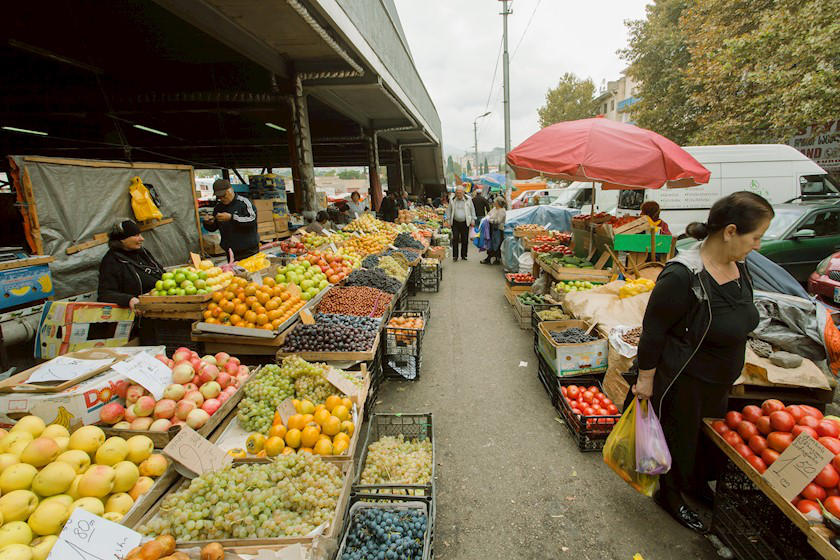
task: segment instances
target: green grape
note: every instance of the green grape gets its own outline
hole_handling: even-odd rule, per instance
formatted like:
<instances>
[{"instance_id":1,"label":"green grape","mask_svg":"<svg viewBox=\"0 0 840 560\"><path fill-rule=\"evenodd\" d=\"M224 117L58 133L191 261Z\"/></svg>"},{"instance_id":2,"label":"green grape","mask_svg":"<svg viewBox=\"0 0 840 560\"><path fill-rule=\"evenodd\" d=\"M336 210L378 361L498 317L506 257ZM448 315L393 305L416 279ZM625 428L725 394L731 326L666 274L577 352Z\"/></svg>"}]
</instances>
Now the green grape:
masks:
<instances>
[{"instance_id":1,"label":"green grape","mask_svg":"<svg viewBox=\"0 0 840 560\"><path fill-rule=\"evenodd\" d=\"M402 434L398 436L385 436L368 446L367 456L361 478L361 484L430 484L432 475L432 445L428 439L416 440L406 440Z\"/></svg>"}]
</instances>

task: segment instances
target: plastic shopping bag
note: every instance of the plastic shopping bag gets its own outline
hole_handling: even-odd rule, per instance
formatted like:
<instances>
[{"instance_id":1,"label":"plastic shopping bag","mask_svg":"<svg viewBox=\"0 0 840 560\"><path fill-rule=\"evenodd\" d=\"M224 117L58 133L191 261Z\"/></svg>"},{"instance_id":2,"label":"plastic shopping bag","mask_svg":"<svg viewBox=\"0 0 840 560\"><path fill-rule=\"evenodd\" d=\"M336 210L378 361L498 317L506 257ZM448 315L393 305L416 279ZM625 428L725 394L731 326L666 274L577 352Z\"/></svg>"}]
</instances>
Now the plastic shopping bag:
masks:
<instances>
[{"instance_id":1,"label":"plastic shopping bag","mask_svg":"<svg viewBox=\"0 0 840 560\"><path fill-rule=\"evenodd\" d=\"M639 492L651 498L656 488L658 476L644 474L636 472L636 427L637 399L634 398L608 437L603 450L603 459L621 478Z\"/></svg>"},{"instance_id":2,"label":"plastic shopping bag","mask_svg":"<svg viewBox=\"0 0 840 560\"><path fill-rule=\"evenodd\" d=\"M636 461L636 472L651 475L659 475L667 473L671 466L671 456L661 426L655 412L646 399L637 403L636 420L636 441L635 445Z\"/></svg>"},{"instance_id":3,"label":"plastic shopping bag","mask_svg":"<svg viewBox=\"0 0 840 560\"><path fill-rule=\"evenodd\" d=\"M150 192L142 182L139 176L132 178L129 190L133 212L137 221L143 221L155 219L159 220L163 217L161 212L155 204L151 197Z\"/></svg>"}]
</instances>

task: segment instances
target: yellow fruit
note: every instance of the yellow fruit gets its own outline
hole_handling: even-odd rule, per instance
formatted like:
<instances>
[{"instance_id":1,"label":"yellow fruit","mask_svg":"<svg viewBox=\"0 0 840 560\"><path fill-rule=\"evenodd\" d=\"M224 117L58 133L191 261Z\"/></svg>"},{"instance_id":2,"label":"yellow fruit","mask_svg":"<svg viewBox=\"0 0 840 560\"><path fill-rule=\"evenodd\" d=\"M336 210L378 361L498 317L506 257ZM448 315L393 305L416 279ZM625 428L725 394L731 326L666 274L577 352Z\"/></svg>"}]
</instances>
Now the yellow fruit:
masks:
<instances>
[{"instance_id":1,"label":"yellow fruit","mask_svg":"<svg viewBox=\"0 0 840 560\"><path fill-rule=\"evenodd\" d=\"M29 415L22 418L10 429L10 433L21 431L28 432L34 438L41 436L46 427L45 423L39 416Z\"/></svg>"},{"instance_id":2,"label":"yellow fruit","mask_svg":"<svg viewBox=\"0 0 840 560\"><path fill-rule=\"evenodd\" d=\"M102 429L96 426L83 426L71 434L70 439L69 449L78 449L90 454L95 453L98 448L104 443L106 438Z\"/></svg>"},{"instance_id":3,"label":"yellow fruit","mask_svg":"<svg viewBox=\"0 0 840 560\"><path fill-rule=\"evenodd\" d=\"M264 450L269 457L273 457L278 455L282 452L286 445L283 437L279 436L272 436L267 439L264 446Z\"/></svg>"},{"instance_id":4,"label":"yellow fruit","mask_svg":"<svg viewBox=\"0 0 840 560\"><path fill-rule=\"evenodd\" d=\"M118 512L106 512L101 516L108 520L116 523L120 523L123 519L124 515Z\"/></svg>"},{"instance_id":5,"label":"yellow fruit","mask_svg":"<svg viewBox=\"0 0 840 560\"><path fill-rule=\"evenodd\" d=\"M289 447L297 449L301 443L301 437L302 435L300 429L292 428L294 429L289 429L285 436L284 440ZM0 481L2 481L2 475L0 475Z\"/></svg>"},{"instance_id":6,"label":"yellow fruit","mask_svg":"<svg viewBox=\"0 0 840 560\"><path fill-rule=\"evenodd\" d=\"M72 497L67 494L60 494L52 496L42 499L39 505L45 503L49 502L54 501L61 503L67 507L70 507L74 501Z\"/></svg>"},{"instance_id":7,"label":"yellow fruit","mask_svg":"<svg viewBox=\"0 0 840 560\"><path fill-rule=\"evenodd\" d=\"M332 455L333 451L333 446L329 439L321 439L315 444L314 448L314 452L319 455Z\"/></svg>"},{"instance_id":8,"label":"yellow fruit","mask_svg":"<svg viewBox=\"0 0 840 560\"><path fill-rule=\"evenodd\" d=\"M300 412L301 401L297 399L293 399L292 402L293 405L295 409L299 414Z\"/></svg>"},{"instance_id":9,"label":"yellow fruit","mask_svg":"<svg viewBox=\"0 0 840 560\"><path fill-rule=\"evenodd\" d=\"M130 510L134 503L134 501L128 493L115 493L109 497L105 504L105 512L116 512L125 515Z\"/></svg>"},{"instance_id":10,"label":"yellow fruit","mask_svg":"<svg viewBox=\"0 0 840 560\"><path fill-rule=\"evenodd\" d=\"M308 426L301 432L301 446L309 448L314 447L318 440L320 434L320 430L314 426Z\"/></svg>"},{"instance_id":11,"label":"yellow fruit","mask_svg":"<svg viewBox=\"0 0 840 560\"><path fill-rule=\"evenodd\" d=\"M332 411L332 415L336 417L341 421L350 420L350 413L348 408L343 405L337 407Z\"/></svg>"},{"instance_id":12,"label":"yellow fruit","mask_svg":"<svg viewBox=\"0 0 840 560\"><path fill-rule=\"evenodd\" d=\"M9 452L11 446L18 442L22 441L29 442L33 440L34 438L31 433L24 431L17 431L15 432L11 432L4 436L0 440L0 453L4 453Z\"/></svg>"},{"instance_id":13,"label":"yellow fruit","mask_svg":"<svg viewBox=\"0 0 840 560\"><path fill-rule=\"evenodd\" d=\"M33 538L32 531L28 524L22 521L13 521L0 527L0 548L4 547L11 544L18 544L29 545Z\"/></svg>"},{"instance_id":14,"label":"yellow fruit","mask_svg":"<svg viewBox=\"0 0 840 560\"><path fill-rule=\"evenodd\" d=\"M345 396L342 400L341 404L348 410L352 410L353 404L351 399L346 397Z\"/></svg>"},{"instance_id":15,"label":"yellow fruit","mask_svg":"<svg viewBox=\"0 0 840 560\"><path fill-rule=\"evenodd\" d=\"M34 560L33 550L28 546L23 544L15 543L4 546L0 549L0 560ZM15 292L14 288L11 292ZM28 292L28 287L25 288Z\"/></svg>"},{"instance_id":16,"label":"yellow fruit","mask_svg":"<svg viewBox=\"0 0 840 560\"><path fill-rule=\"evenodd\" d=\"M111 492L113 488L115 477L115 472L113 467L105 465L92 465L83 475L78 484L77 490L80 497L92 497L103 498Z\"/></svg>"},{"instance_id":17,"label":"yellow fruit","mask_svg":"<svg viewBox=\"0 0 840 560\"><path fill-rule=\"evenodd\" d=\"M349 420L344 420L341 424L340 428L341 432L345 433L349 436L353 435L355 428L355 426L353 422Z\"/></svg>"},{"instance_id":18,"label":"yellow fruit","mask_svg":"<svg viewBox=\"0 0 840 560\"><path fill-rule=\"evenodd\" d=\"M168 467L168 460L161 454L153 454L139 465L139 471L141 476L155 477L162 476Z\"/></svg>"},{"instance_id":19,"label":"yellow fruit","mask_svg":"<svg viewBox=\"0 0 840 560\"><path fill-rule=\"evenodd\" d=\"M60 502L54 501L49 502L42 502L31 515L28 520L28 524L34 534L39 535L57 535L61 530L70 515L71 509Z\"/></svg>"},{"instance_id":20,"label":"yellow fruit","mask_svg":"<svg viewBox=\"0 0 840 560\"><path fill-rule=\"evenodd\" d=\"M341 423L339 419L335 416L330 416L324 424L322 428L323 432L324 433L330 436L333 436L339 433Z\"/></svg>"},{"instance_id":21,"label":"yellow fruit","mask_svg":"<svg viewBox=\"0 0 840 560\"><path fill-rule=\"evenodd\" d=\"M59 424L49 424L40 435L40 437L49 437L55 439L59 437L70 437L70 432L63 426Z\"/></svg>"},{"instance_id":22,"label":"yellow fruit","mask_svg":"<svg viewBox=\"0 0 840 560\"><path fill-rule=\"evenodd\" d=\"M331 441L333 440L327 435L322 433L322 434L319 435L318 438L319 441L325 439Z\"/></svg>"},{"instance_id":23,"label":"yellow fruit","mask_svg":"<svg viewBox=\"0 0 840 560\"><path fill-rule=\"evenodd\" d=\"M140 476L139 469L133 462L127 461L123 461L114 465L115 476L114 485L111 491L115 493L128 492L135 485Z\"/></svg>"},{"instance_id":24,"label":"yellow fruit","mask_svg":"<svg viewBox=\"0 0 840 560\"><path fill-rule=\"evenodd\" d=\"M282 439L285 435L287 431L286 427L281 424L274 424L270 429L268 434L269 438L274 437L278 437Z\"/></svg>"},{"instance_id":25,"label":"yellow fruit","mask_svg":"<svg viewBox=\"0 0 840 560\"><path fill-rule=\"evenodd\" d=\"M240 458L247 458L247 453L244 449L240 448L231 448L226 453L231 456L235 459Z\"/></svg>"},{"instance_id":26,"label":"yellow fruit","mask_svg":"<svg viewBox=\"0 0 840 560\"><path fill-rule=\"evenodd\" d=\"M314 415L314 419L319 425L323 425L326 421L331 415L329 411L325 408L316 412Z\"/></svg>"},{"instance_id":27,"label":"yellow fruit","mask_svg":"<svg viewBox=\"0 0 840 560\"><path fill-rule=\"evenodd\" d=\"M125 439L115 436L107 439L97 450L95 456L95 461L97 464L111 466L125 460L129 452L129 447Z\"/></svg>"},{"instance_id":28,"label":"yellow fruit","mask_svg":"<svg viewBox=\"0 0 840 560\"><path fill-rule=\"evenodd\" d=\"M32 492L28 490L16 490L4 495L0 499L0 512L5 523L16 521L25 521L37 507L39 503L37 496Z\"/></svg>"},{"instance_id":29,"label":"yellow fruit","mask_svg":"<svg viewBox=\"0 0 840 560\"><path fill-rule=\"evenodd\" d=\"M288 430L297 429L295 430L300 430L305 427L305 423L301 414L296 414L291 416L290 416L288 420L287 425Z\"/></svg>"},{"instance_id":30,"label":"yellow fruit","mask_svg":"<svg viewBox=\"0 0 840 560\"><path fill-rule=\"evenodd\" d=\"M23 489L29 489L34 478L38 472L34 466L26 463L19 463L6 468L0 475L0 490L4 495L14 490Z\"/></svg>"},{"instance_id":31,"label":"yellow fruit","mask_svg":"<svg viewBox=\"0 0 840 560\"><path fill-rule=\"evenodd\" d=\"M95 515L100 516L105 513L105 508L103 503L100 499L92 497L85 497L74 501L71 505L71 511L79 507Z\"/></svg>"},{"instance_id":32,"label":"yellow fruit","mask_svg":"<svg viewBox=\"0 0 840 560\"><path fill-rule=\"evenodd\" d=\"M300 447L302 448L298 449L298 454L305 454L303 453L313 454L313 449L309 447Z\"/></svg>"},{"instance_id":33,"label":"yellow fruit","mask_svg":"<svg viewBox=\"0 0 840 560\"><path fill-rule=\"evenodd\" d=\"M77 474L81 474L88 468L91 463L89 455L81 450L70 450L62 453L57 457L56 462L62 462L70 465L75 470Z\"/></svg>"},{"instance_id":34,"label":"yellow fruit","mask_svg":"<svg viewBox=\"0 0 840 560\"><path fill-rule=\"evenodd\" d=\"M76 472L72 466L67 463L58 461L47 465L32 479L31 490L41 496L51 496L64 493L70 486L76 476Z\"/></svg>"},{"instance_id":35,"label":"yellow fruit","mask_svg":"<svg viewBox=\"0 0 840 560\"><path fill-rule=\"evenodd\" d=\"M126 441L129 450L126 459L136 464L139 464L150 456L154 450L154 446L153 442L148 436L138 435L130 438Z\"/></svg>"},{"instance_id":36,"label":"yellow fruit","mask_svg":"<svg viewBox=\"0 0 840 560\"><path fill-rule=\"evenodd\" d=\"M327 410L331 413L338 406L342 405L342 399L336 395L332 395L326 399L325 404Z\"/></svg>"},{"instance_id":37,"label":"yellow fruit","mask_svg":"<svg viewBox=\"0 0 840 560\"><path fill-rule=\"evenodd\" d=\"M314 422L314 415L310 413L311 414L303 414L302 416L302 420L304 427L309 424L309 423Z\"/></svg>"},{"instance_id":38,"label":"yellow fruit","mask_svg":"<svg viewBox=\"0 0 840 560\"><path fill-rule=\"evenodd\" d=\"M263 449L266 441L266 437L262 434L258 433L251 433L246 440L246 449L248 453L256 455L258 453Z\"/></svg>"},{"instance_id":39,"label":"yellow fruit","mask_svg":"<svg viewBox=\"0 0 840 560\"><path fill-rule=\"evenodd\" d=\"M350 437L347 433L343 432L340 432L334 436L333 441L333 442L340 441L344 441L349 444L350 442Z\"/></svg>"},{"instance_id":40,"label":"yellow fruit","mask_svg":"<svg viewBox=\"0 0 840 560\"><path fill-rule=\"evenodd\" d=\"M37 538L30 543L32 556L31 555L31 560L46 560L52 548L58 539L58 536L54 535L49 535Z\"/></svg>"},{"instance_id":41,"label":"yellow fruit","mask_svg":"<svg viewBox=\"0 0 840 560\"><path fill-rule=\"evenodd\" d=\"M306 415L314 413L315 407L313 403L308 400L303 399L300 403L300 413Z\"/></svg>"},{"instance_id":42,"label":"yellow fruit","mask_svg":"<svg viewBox=\"0 0 840 560\"><path fill-rule=\"evenodd\" d=\"M349 446L348 442L342 439L333 442L332 449L333 455L340 455L344 453L348 450Z\"/></svg>"},{"instance_id":43,"label":"yellow fruit","mask_svg":"<svg viewBox=\"0 0 840 560\"><path fill-rule=\"evenodd\" d=\"M134 485L128 493L135 502L144 494L150 490L154 484L154 480L149 477L141 476Z\"/></svg>"},{"instance_id":44,"label":"yellow fruit","mask_svg":"<svg viewBox=\"0 0 840 560\"><path fill-rule=\"evenodd\" d=\"M317 419L317 417L319 412L323 410L328 410L325 404L320 404L315 407L313 414Z\"/></svg>"},{"instance_id":45,"label":"yellow fruit","mask_svg":"<svg viewBox=\"0 0 840 560\"><path fill-rule=\"evenodd\" d=\"M293 448L289 447L285 447L282 452L281 454L283 455L287 455L295 453L295 451Z\"/></svg>"},{"instance_id":46,"label":"yellow fruit","mask_svg":"<svg viewBox=\"0 0 840 560\"><path fill-rule=\"evenodd\" d=\"M19 440L9 446L8 452L20 458L25 448L27 447L31 440ZM18 433L25 434L24 432L20 432Z\"/></svg>"},{"instance_id":47,"label":"yellow fruit","mask_svg":"<svg viewBox=\"0 0 840 560\"><path fill-rule=\"evenodd\" d=\"M13 454L9 453L2 453L0 456L0 473L8 467L12 465L20 463L19 457Z\"/></svg>"},{"instance_id":48,"label":"yellow fruit","mask_svg":"<svg viewBox=\"0 0 840 560\"><path fill-rule=\"evenodd\" d=\"M52 438L57 444L59 449L59 453L65 452L69 447L69 437L56 437Z\"/></svg>"}]
</instances>

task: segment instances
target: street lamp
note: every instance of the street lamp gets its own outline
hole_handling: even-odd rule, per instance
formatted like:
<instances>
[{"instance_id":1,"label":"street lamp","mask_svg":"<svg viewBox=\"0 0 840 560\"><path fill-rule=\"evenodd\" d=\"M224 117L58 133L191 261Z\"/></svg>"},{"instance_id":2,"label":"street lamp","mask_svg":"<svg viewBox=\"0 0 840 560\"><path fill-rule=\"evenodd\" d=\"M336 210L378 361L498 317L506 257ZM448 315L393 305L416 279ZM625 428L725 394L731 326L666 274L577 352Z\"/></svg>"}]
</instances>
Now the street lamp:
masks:
<instances>
[{"instance_id":1,"label":"street lamp","mask_svg":"<svg viewBox=\"0 0 840 560\"><path fill-rule=\"evenodd\" d=\"M474 142L475 142L474 146L475 164L476 168L478 168L478 157L477 134L477 122L478 120L487 116L492 113L489 111L477 117L474 121Z\"/></svg>"}]
</instances>

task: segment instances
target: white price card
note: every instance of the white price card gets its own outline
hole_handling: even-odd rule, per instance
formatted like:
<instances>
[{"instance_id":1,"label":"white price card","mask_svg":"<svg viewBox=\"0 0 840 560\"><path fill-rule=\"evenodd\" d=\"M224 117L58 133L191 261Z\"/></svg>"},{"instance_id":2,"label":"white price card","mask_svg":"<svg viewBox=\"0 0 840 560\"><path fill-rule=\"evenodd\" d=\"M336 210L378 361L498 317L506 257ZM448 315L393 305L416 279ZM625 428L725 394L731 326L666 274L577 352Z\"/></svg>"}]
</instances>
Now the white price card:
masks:
<instances>
[{"instance_id":1,"label":"white price card","mask_svg":"<svg viewBox=\"0 0 840 560\"><path fill-rule=\"evenodd\" d=\"M164 391L172 382L172 372L170 368L148 353L142 352L135 355L129 360L117 363L112 366L113 369L150 391L156 400L160 400L163 396Z\"/></svg>"},{"instance_id":2,"label":"white price card","mask_svg":"<svg viewBox=\"0 0 840 560\"><path fill-rule=\"evenodd\" d=\"M834 457L833 453L808 434L803 432L793 441L763 474L764 479L787 501L794 499L820 472Z\"/></svg>"},{"instance_id":3,"label":"white price card","mask_svg":"<svg viewBox=\"0 0 840 560\"><path fill-rule=\"evenodd\" d=\"M183 423L179 431L163 449L163 453L191 472L185 473L179 469L180 472L189 478L195 478L189 474L199 475L220 470L232 462L233 457L214 444L210 442L197 432Z\"/></svg>"},{"instance_id":4,"label":"white price card","mask_svg":"<svg viewBox=\"0 0 840 560\"><path fill-rule=\"evenodd\" d=\"M293 403L293 399L287 398L278 405L277 410L279 414L284 425L288 425L288 419L292 416L298 413Z\"/></svg>"},{"instance_id":5,"label":"white price card","mask_svg":"<svg viewBox=\"0 0 840 560\"><path fill-rule=\"evenodd\" d=\"M93 360L82 359L65 356L59 356L41 366L31 375L27 381L28 383L65 381L77 378L106 367L112 364L115 360L112 358Z\"/></svg>"},{"instance_id":6,"label":"white price card","mask_svg":"<svg viewBox=\"0 0 840 560\"><path fill-rule=\"evenodd\" d=\"M326 376L327 381L335 387L345 395L349 397L357 396L359 389L353 382L343 375L337 370L331 367L326 373L325 378Z\"/></svg>"},{"instance_id":7,"label":"white price card","mask_svg":"<svg viewBox=\"0 0 840 560\"><path fill-rule=\"evenodd\" d=\"M334 242L330 241L330 243L329 243L331 251L335 254L339 253L338 252L338 250Z\"/></svg>"},{"instance_id":8,"label":"white price card","mask_svg":"<svg viewBox=\"0 0 840 560\"><path fill-rule=\"evenodd\" d=\"M141 540L140 534L124 526L95 515L82 508L75 508L64 526L46 560L123 560L129 552L140 544Z\"/></svg>"}]
</instances>

